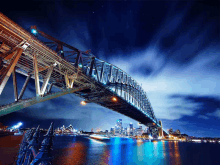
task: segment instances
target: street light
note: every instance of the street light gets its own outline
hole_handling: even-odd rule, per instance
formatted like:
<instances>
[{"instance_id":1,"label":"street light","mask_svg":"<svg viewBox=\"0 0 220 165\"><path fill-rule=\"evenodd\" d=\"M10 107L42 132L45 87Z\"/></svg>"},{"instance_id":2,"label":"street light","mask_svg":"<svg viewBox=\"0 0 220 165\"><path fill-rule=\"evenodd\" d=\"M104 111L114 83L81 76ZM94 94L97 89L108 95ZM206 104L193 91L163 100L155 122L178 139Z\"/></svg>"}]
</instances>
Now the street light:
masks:
<instances>
[{"instance_id":1,"label":"street light","mask_svg":"<svg viewBox=\"0 0 220 165\"><path fill-rule=\"evenodd\" d=\"M31 34L32 32L35 36L37 34L37 30L35 29L31 29Z\"/></svg>"},{"instance_id":2,"label":"street light","mask_svg":"<svg viewBox=\"0 0 220 165\"><path fill-rule=\"evenodd\" d=\"M85 101L81 101L81 105L86 105L86 102Z\"/></svg>"},{"instance_id":3,"label":"street light","mask_svg":"<svg viewBox=\"0 0 220 165\"><path fill-rule=\"evenodd\" d=\"M118 100L116 99L118 98L114 97L111 99L115 102Z\"/></svg>"}]
</instances>

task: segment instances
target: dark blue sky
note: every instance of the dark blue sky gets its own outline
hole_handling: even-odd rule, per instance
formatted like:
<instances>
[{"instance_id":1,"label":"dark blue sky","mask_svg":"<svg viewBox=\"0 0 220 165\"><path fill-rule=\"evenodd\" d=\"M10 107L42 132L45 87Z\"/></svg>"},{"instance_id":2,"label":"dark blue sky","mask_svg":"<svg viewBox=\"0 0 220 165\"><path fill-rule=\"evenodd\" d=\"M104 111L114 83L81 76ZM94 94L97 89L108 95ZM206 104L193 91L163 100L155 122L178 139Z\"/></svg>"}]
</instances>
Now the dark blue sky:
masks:
<instances>
[{"instance_id":1,"label":"dark blue sky","mask_svg":"<svg viewBox=\"0 0 220 165\"><path fill-rule=\"evenodd\" d=\"M197 136L219 136L220 132L220 89L219 85L220 79L219 73L220 69L220 9L219 2L215 3L207 3L202 1L193 3L185 2L152 1L142 2L121 1L115 2L59 1L29 1L22 3L17 1L11 6L10 4L0 7L0 11L27 30L32 25L37 25L39 29L57 38L82 50L86 50L90 49L95 56L114 64L124 70L139 82L147 93L157 118L162 120L164 128L180 129L181 132ZM0 122L7 124L11 124L18 121L23 121L25 125L35 126L39 123L49 126L49 122L54 121L56 127L63 124L67 125L71 124L75 127L87 130L94 128L108 129L115 124L118 118L122 118L125 125L132 121L136 126L137 122L117 113L94 104L87 104L87 106L82 107L79 103L81 99L71 95L67 95L62 97L32 106L27 108L0 118ZM9 97L13 98L12 80L10 80L0 97L1 103L11 102ZM32 79L25 94L25 97L30 97L35 95L34 83ZM19 82L19 88L26 78L22 76L18 76Z\"/></svg>"}]
</instances>

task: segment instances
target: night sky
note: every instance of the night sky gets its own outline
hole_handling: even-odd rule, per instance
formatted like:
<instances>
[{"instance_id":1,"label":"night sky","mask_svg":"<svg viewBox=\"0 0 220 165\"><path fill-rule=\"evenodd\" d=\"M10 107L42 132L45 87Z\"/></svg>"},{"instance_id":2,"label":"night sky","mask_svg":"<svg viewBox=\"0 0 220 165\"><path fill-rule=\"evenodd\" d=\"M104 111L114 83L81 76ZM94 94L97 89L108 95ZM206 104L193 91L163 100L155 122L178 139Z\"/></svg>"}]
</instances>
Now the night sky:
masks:
<instances>
[{"instance_id":1,"label":"night sky","mask_svg":"<svg viewBox=\"0 0 220 165\"><path fill-rule=\"evenodd\" d=\"M9 4L1 5L0 11L15 22L27 29L32 25L36 25L41 30L58 39L84 51L90 49L95 56L117 66L132 76L144 89L147 93L157 118L162 120L164 128L180 129L181 133L185 133L194 136L200 136L219 137L220 133L220 51L220 6L218 2L212 4L201 1L197 2L157 1L140 1L136 2L126 1L109 2L75 1L21 1L13 1L13 5L6 1ZM49 127L50 121L55 121L55 127L72 124L76 128L89 131L93 128L108 129L115 125L117 119L122 118L124 127L132 121L137 128L137 122L127 117L92 103L85 106L80 105L81 99L71 94L32 106L5 116L0 117L0 121L7 125L11 125L20 121L24 123L24 127L35 127L39 124L45 128ZM0 98L0 104L11 102L14 100L12 81L11 77ZM31 80L25 93L24 99L35 96L34 80ZM25 77L21 75L17 74L18 82L18 90L22 87Z\"/></svg>"}]
</instances>

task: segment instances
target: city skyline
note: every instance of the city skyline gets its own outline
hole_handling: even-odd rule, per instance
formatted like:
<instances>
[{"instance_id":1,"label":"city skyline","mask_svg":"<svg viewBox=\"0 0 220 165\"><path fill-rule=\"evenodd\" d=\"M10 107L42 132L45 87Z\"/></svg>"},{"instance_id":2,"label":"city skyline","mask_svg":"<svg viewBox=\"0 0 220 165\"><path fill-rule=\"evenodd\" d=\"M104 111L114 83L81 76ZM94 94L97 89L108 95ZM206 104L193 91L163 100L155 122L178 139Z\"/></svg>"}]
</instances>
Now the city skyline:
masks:
<instances>
[{"instance_id":1,"label":"city skyline","mask_svg":"<svg viewBox=\"0 0 220 165\"><path fill-rule=\"evenodd\" d=\"M30 28L31 25L35 25L47 33L82 50L86 50L90 49L94 55L119 67L129 74L140 83L147 94L154 110L156 117L163 122L164 129L173 128L190 135L215 137L219 135L220 105L219 100L220 89L218 85L219 79L219 30L220 26L218 21L219 17L218 9L215 4L209 4L181 2L170 3L161 1L159 6L157 2L143 2L135 3L117 2L78 3L77 6L68 2L38 2L34 1L35 5L31 6L28 11L20 3L10 10L1 8L1 12L26 29ZM81 99L73 95L67 95L56 99L41 103L8 115L1 117L0 121L11 126L20 121L24 123L24 127L48 124L53 121L55 126L57 125L71 123L77 127L90 130L89 126L93 128L101 126L103 130L110 127L111 123L119 118L128 123L138 123L127 117L95 104L91 103L84 106L80 105ZM12 77L0 97L0 104L12 102L13 100L7 99L13 94L12 83ZM34 82L32 79L25 94L26 99L35 95ZM23 82L26 77L19 75L16 78ZM47 7L50 3L50 9L57 12L54 15ZM156 7L160 12L154 11ZM22 83L17 85L21 87Z\"/></svg>"}]
</instances>

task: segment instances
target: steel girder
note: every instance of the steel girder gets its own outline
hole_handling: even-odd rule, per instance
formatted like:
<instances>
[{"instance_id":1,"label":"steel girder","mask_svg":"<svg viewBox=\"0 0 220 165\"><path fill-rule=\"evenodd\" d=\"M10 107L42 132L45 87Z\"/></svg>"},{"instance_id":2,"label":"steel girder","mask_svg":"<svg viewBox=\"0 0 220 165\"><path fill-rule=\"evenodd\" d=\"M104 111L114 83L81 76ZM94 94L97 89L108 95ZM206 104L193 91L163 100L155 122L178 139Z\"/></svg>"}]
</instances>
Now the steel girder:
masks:
<instances>
[{"instance_id":1,"label":"steel girder","mask_svg":"<svg viewBox=\"0 0 220 165\"><path fill-rule=\"evenodd\" d=\"M15 91L16 98L20 104L21 100L30 77L35 79L36 92L37 98L46 96L51 89L52 85L63 90L72 90L77 89L86 85L91 85L88 91L75 91L75 94L91 102L96 102L101 105L117 111L116 109L111 108L111 106L116 108L115 103L109 102L109 104L104 105L108 99L113 96L117 96L123 104L122 108L125 106L136 111L150 119L153 122L159 124L154 114L153 109L146 94L140 85L129 75L118 67L97 58L88 51L81 51L48 35L41 31L37 30L41 36L45 37L53 42L44 43L2 14L0 12L0 42L2 42L0 47L0 56L5 57L8 53L12 53L19 48L23 50L16 64L16 71L28 77L18 97ZM10 59L3 58L4 68L9 67L8 63ZM40 89L39 81L44 82ZM54 46L55 50L47 45ZM48 90L47 89L48 83L50 86ZM5 49L1 49L2 46Z\"/></svg>"}]
</instances>

